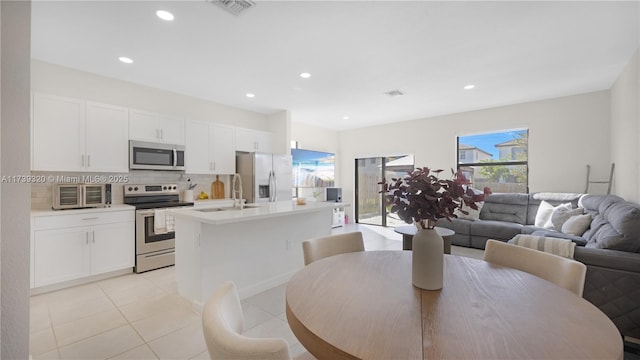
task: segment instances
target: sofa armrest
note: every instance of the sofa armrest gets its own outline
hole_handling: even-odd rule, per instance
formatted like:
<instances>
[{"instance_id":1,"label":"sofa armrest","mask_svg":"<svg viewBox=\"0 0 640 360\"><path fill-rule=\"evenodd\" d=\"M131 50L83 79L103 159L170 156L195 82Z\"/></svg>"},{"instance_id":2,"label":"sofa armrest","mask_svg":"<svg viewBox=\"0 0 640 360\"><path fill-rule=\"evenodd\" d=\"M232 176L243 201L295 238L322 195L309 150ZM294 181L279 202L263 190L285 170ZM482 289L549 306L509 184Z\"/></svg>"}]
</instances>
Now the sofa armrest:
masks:
<instances>
[{"instance_id":1,"label":"sofa armrest","mask_svg":"<svg viewBox=\"0 0 640 360\"><path fill-rule=\"evenodd\" d=\"M578 246L575 250L574 256L575 260L579 261L587 265L596 266L615 270L626 271L640 274L640 253L633 253L614 250L589 248Z\"/></svg>"}]
</instances>

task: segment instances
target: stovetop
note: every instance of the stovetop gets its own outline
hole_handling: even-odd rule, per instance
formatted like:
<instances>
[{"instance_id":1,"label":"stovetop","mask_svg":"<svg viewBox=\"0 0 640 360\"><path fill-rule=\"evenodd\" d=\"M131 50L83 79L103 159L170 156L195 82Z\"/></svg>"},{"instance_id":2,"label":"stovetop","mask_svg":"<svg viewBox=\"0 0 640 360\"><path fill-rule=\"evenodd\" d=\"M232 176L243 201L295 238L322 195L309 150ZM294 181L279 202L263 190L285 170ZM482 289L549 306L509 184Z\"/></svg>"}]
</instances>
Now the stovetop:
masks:
<instances>
[{"instance_id":1,"label":"stovetop","mask_svg":"<svg viewBox=\"0 0 640 360\"><path fill-rule=\"evenodd\" d=\"M183 207L194 206L193 202L179 201L179 193L176 184L157 184L149 185L141 184L139 185L131 185L125 186L124 193L124 203L130 205L135 206L136 209L151 209L177 207Z\"/></svg>"}]
</instances>

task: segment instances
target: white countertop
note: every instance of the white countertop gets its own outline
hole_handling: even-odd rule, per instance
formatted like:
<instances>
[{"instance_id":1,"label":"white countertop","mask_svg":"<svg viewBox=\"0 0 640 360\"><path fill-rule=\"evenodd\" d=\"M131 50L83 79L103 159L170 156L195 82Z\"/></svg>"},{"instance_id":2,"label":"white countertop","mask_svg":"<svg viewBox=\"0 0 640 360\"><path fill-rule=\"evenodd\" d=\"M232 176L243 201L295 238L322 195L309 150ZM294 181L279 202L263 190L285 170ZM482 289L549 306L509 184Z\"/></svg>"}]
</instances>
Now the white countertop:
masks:
<instances>
[{"instance_id":1,"label":"white countertop","mask_svg":"<svg viewBox=\"0 0 640 360\"><path fill-rule=\"evenodd\" d=\"M45 209L35 209L31 210L31 216L52 216L67 215L84 214L104 212L117 211L131 210L135 210L134 206L123 204L114 204L110 207L94 208L72 209L61 210Z\"/></svg>"},{"instance_id":2,"label":"white countertop","mask_svg":"<svg viewBox=\"0 0 640 360\"><path fill-rule=\"evenodd\" d=\"M172 210L176 218L185 218L211 224L224 224L240 222L249 220L283 216L298 213L321 211L322 209L342 208L350 205L347 203L325 202L307 202L306 205L298 205L293 201L279 201L281 202L249 204L243 210L237 209L229 209L227 206L225 210L220 211L202 212L202 208L196 209L183 208ZM207 207L208 208L215 208L215 206Z\"/></svg>"}]
</instances>

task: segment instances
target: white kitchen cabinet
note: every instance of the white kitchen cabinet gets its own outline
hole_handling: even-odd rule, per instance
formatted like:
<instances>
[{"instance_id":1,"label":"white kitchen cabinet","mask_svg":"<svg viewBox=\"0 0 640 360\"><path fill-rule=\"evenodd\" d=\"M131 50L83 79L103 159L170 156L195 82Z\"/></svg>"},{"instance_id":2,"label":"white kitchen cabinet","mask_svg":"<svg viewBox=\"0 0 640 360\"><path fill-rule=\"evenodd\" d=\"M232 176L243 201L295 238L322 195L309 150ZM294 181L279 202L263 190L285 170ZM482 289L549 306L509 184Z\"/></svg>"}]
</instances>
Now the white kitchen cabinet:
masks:
<instances>
[{"instance_id":1,"label":"white kitchen cabinet","mask_svg":"<svg viewBox=\"0 0 640 360\"><path fill-rule=\"evenodd\" d=\"M84 171L84 155L86 147L85 135L86 113L86 104L83 100L67 98L35 93L33 97L32 134L32 170L55 171Z\"/></svg>"},{"instance_id":2,"label":"white kitchen cabinet","mask_svg":"<svg viewBox=\"0 0 640 360\"><path fill-rule=\"evenodd\" d=\"M135 217L133 209L110 211L102 209L101 211L87 211L77 214L72 210L61 215L54 213L50 215L34 216L33 221L33 287L40 287L123 269L133 268L135 261Z\"/></svg>"},{"instance_id":3,"label":"white kitchen cabinet","mask_svg":"<svg viewBox=\"0 0 640 360\"><path fill-rule=\"evenodd\" d=\"M186 173L201 174L231 174L235 173L235 164L234 129L231 127L211 123L196 121L187 121L186 125L185 140L185 158Z\"/></svg>"},{"instance_id":4,"label":"white kitchen cabinet","mask_svg":"<svg viewBox=\"0 0 640 360\"><path fill-rule=\"evenodd\" d=\"M269 132L243 128L235 128L235 145L236 151L251 152L264 152L268 153L272 152L272 134Z\"/></svg>"},{"instance_id":5,"label":"white kitchen cabinet","mask_svg":"<svg viewBox=\"0 0 640 360\"><path fill-rule=\"evenodd\" d=\"M51 171L128 172L128 112L126 108L74 99L36 93L33 98L32 155L32 170Z\"/></svg>"},{"instance_id":6,"label":"white kitchen cabinet","mask_svg":"<svg viewBox=\"0 0 640 360\"><path fill-rule=\"evenodd\" d=\"M125 173L129 171L128 166L128 110L121 107L91 102L87 102L86 107L86 153L85 170L95 172L106 172Z\"/></svg>"},{"instance_id":7,"label":"white kitchen cabinet","mask_svg":"<svg viewBox=\"0 0 640 360\"><path fill-rule=\"evenodd\" d=\"M179 145L184 145L185 142L183 128L184 130L184 120L179 118L138 110L131 109L129 113L129 139L150 142L163 143Z\"/></svg>"}]
</instances>

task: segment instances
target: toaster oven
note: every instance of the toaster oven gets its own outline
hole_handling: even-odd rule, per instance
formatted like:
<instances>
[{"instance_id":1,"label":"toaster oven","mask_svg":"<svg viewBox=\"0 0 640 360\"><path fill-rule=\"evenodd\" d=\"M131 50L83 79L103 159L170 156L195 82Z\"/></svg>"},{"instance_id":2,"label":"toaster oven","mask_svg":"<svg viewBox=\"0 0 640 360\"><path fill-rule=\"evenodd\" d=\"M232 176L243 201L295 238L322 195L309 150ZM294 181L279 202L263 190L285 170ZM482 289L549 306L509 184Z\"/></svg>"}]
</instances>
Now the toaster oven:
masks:
<instances>
[{"instance_id":1,"label":"toaster oven","mask_svg":"<svg viewBox=\"0 0 640 360\"><path fill-rule=\"evenodd\" d=\"M105 184L54 184L53 191L53 209L57 210L66 209L71 209L97 207L105 207Z\"/></svg>"}]
</instances>

